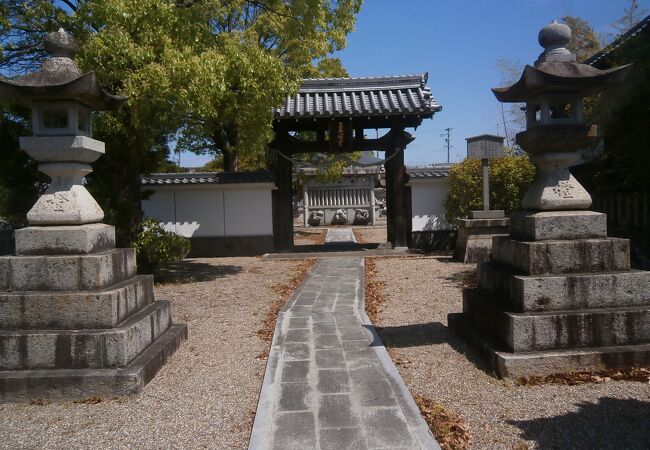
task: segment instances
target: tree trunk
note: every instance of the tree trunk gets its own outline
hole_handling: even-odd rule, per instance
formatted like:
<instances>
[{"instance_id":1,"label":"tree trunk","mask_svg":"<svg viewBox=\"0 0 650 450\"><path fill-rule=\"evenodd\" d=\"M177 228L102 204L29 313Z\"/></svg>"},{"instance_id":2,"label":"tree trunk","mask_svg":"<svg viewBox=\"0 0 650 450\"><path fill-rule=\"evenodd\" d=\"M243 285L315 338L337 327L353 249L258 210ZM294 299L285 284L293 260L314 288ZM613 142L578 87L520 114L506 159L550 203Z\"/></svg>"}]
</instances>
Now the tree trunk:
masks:
<instances>
[{"instance_id":1,"label":"tree trunk","mask_svg":"<svg viewBox=\"0 0 650 450\"><path fill-rule=\"evenodd\" d=\"M234 172L238 171L238 160L235 148L237 144L238 136L237 129L229 126L221 127L215 129L213 136L213 141L217 152L222 154L223 160L224 171L229 172Z\"/></svg>"},{"instance_id":2,"label":"tree trunk","mask_svg":"<svg viewBox=\"0 0 650 450\"><path fill-rule=\"evenodd\" d=\"M223 161L224 171L229 172L234 172L238 171L238 163L237 152L233 150L227 149L222 149Z\"/></svg>"}]
</instances>

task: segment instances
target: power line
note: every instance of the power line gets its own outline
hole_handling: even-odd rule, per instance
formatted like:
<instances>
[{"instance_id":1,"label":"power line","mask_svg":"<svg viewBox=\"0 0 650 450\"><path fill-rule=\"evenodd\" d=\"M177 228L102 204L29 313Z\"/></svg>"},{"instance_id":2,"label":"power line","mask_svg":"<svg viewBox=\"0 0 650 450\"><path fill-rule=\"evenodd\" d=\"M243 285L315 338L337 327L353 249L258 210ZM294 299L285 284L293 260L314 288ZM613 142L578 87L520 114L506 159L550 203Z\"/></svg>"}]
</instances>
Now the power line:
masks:
<instances>
[{"instance_id":1,"label":"power line","mask_svg":"<svg viewBox=\"0 0 650 450\"><path fill-rule=\"evenodd\" d=\"M451 132L452 128L447 128L443 131L447 132L439 135L444 138L445 145L447 152L447 163L450 163L450 151L453 146L451 144Z\"/></svg>"}]
</instances>

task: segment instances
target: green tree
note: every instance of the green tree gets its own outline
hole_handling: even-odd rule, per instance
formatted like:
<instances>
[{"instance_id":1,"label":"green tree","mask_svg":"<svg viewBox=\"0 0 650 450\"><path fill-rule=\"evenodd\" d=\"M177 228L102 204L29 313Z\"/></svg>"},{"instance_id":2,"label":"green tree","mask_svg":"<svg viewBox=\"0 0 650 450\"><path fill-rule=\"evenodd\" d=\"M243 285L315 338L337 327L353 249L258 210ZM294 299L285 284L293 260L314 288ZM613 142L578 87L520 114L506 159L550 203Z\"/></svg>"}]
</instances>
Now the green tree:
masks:
<instances>
[{"instance_id":1,"label":"green tree","mask_svg":"<svg viewBox=\"0 0 650 450\"><path fill-rule=\"evenodd\" d=\"M490 205L492 209L503 209L508 214L520 208L523 196L532 183L535 173L535 168L526 155L514 156L511 151L504 158L490 161L489 170L490 192ZM452 167L449 174L447 196L444 202L447 219L451 221L456 218L467 217L470 211L483 209L482 198L482 176L481 161L477 159L467 159Z\"/></svg>"},{"instance_id":2,"label":"green tree","mask_svg":"<svg viewBox=\"0 0 650 450\"><path fill-rule=\"evenodd\" d=\"M173 0L81 0L16 2L11 0L0 0L0 42L3 58L0 67L6 74L18 73L35 66L43 56L39 48L43 33L63 26L74 34L81 46L77 61L84 70L94 70L109 91L129 96L128 105L119 111L97 114L95 118L96 137L107 142L107 154L96 163L88 185L107 214L107 221L117 225L119 245L126 245L140 227L140 174L152 172L164 164L169 153L169 143L181 129L180 144L226 156L241 153L256 161L263 159L265 145L272 139L271 109L297 87L302 70L345 44L345 36L352 28L361 0L238 0L226 2L219 0L189 1Z\"/></svg>"},{"instance_id":3,"label":"green tree","mask_svg":"<svg viewBox=\"0 0 650 450\"><path fill-rule=\"evenodd\" d=\"M598 67L604 69L632 63L634 66L630 77L622 86L601 95L595 100L592 109L593 122L598 124L604 137L604 143L601 153L596 153L589 165L581 169L578 178L591 192L616 191L631 191L650 192L650 184L648 180L647 169L650 165L650 95L650 43L646 33L628 41L609 53L603 66Z\"/></svg>"},{"instance_id":4,"label":"green tree","mask_svg":"<svg viewBox=\"0 0 650 450\"><path fill-rule=\"evenodd\" d=\"M22 117L27 113L22 109L13 107L4 103L0 103L0 141L2 145L0 149L0 195L0 218L8 223L14 228L26 226L26 214L36 201L39 194L45 189L47 177L37 171L37 163L19 148L18 137L29 134L30 126Z\"/></svg>"},{"instance_id":5,"label":"green tree","mask_svg":"<svg viewBox=\"0 0 650 450\"><path fill-rule=\"evenodd\" d=\"M567 49L574 53L578 62L584 61L591 56L601 50L600 42L597 35L588 22L582 18L571 16L565 16L560 20L571 28L572 36L570 41L567 45Z\"/></svg>"}]
</instances>

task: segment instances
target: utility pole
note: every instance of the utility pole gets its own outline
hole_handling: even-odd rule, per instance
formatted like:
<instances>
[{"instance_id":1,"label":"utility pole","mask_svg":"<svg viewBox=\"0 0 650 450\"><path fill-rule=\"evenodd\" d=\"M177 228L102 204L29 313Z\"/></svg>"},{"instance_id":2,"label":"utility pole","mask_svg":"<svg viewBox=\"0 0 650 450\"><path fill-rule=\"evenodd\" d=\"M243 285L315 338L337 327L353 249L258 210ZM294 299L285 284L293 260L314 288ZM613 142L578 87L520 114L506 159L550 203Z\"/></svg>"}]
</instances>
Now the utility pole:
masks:
<instances>
[{"instance_id":1,"label":"utility pole","mask_svg":"<svg viewBox=\"0 0 650 450\"><path fill-rule=\"evenodd\" d=\"M440 135L440 136L444 138L445 144L445 146L447 150L447 163L450 163L450 150L452 146L451 145L450 140L451 132L452 128L447 128L443 131L447 132Z\"/></svg>"}]
</instances>

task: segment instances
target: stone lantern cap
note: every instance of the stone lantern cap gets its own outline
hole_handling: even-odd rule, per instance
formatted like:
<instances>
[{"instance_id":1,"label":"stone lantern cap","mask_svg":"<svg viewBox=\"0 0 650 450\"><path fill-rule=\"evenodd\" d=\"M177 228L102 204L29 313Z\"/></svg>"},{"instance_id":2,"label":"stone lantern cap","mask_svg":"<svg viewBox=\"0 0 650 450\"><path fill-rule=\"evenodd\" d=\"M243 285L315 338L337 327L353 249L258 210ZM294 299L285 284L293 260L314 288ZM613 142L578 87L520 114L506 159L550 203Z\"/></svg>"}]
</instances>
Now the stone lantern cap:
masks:
<instances>
[{"instance_id":1,"label":"stone lantern cap","mask_svg":"<svg viewBox=\"0 0 650 450\"><path fill-rule=\"evenodd\" d=\"M49 56L44 62L40 70L12 80L0 77L0 98L5 98L31 106L33 101L50 100L74 100L85 105L94 110L102 111L115 109L119 107L126 101L127 97L116 95L112 95L105 91L99 83L93 71L83 74L72 58L76 53L77 46L70 34L61 29L47 35L44 42L44 47Z\"/></svg>"},{"instance_id":2,"label":"stone lantern cap","mask_svg":"<svg viewBox=\"0 0 650 450\"><path fill-rule=\"evenodd\" d=\"M539 34L539 43L545 49L536 62L534 66L526 65L521 78L514 84L508 87L498 88L491 88L498 101L512 103L525 102L531 98L546 92L553 93L569 92L581 96L585 96L602 91L609 87L619 84L627 77L632 68L632 64L606 70L599 70L589 65L575 62L575 55L571 54L564 46L568 43L571 37L570 27L554 22L542 29Z\"/></svg>"}]
</instances>

